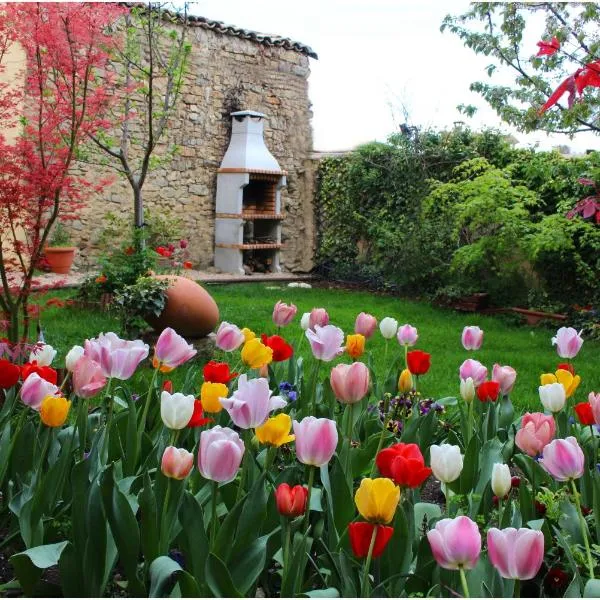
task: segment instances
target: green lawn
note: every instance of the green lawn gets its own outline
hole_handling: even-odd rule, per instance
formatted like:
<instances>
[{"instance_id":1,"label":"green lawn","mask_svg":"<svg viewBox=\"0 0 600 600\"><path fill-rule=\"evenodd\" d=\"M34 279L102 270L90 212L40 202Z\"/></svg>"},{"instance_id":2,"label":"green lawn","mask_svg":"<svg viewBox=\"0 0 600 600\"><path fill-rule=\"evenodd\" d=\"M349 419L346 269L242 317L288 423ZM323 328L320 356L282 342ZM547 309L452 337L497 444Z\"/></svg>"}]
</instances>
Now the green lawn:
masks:
<instances>
[{"instance_id":1,"label":"green lawn","mask_svg":"<svg viewBox=\"0 0 600 600\"><path fill-rule=\"evenodd\" d=\"M271 318L273 305L278 300L298 305L298 315L293 323L282 330L282 335L296 345L301 337L299 320L302 313L321 306L327 309L332 323L351 334L356 316L361 311L369 312L379 319L390 315L402 324L407 322L417 327L420 335L417 347L433 354L431 371L421 379L420 388L424 394L439 397L458 394L458 367L470 355L487 365L490 373L494 362L512 366L519 372L512 397L515 406L541 411L538 395L539 375L544 372L554 371L559 360L551 341L555 330L511 325L500 318L458 313L438 308L423 302L415 302L390 296L380 296L372 293L340 290L288 288L286 284L273 285L253 284L207 285L220 308L221 319L248 327L258 333L275 333ZM61 357L75 343L81 344L86 337L92 337L101 331L118 330L118 322L108 314L67 308L49 308L44 311L42 321L47 341L58 349ZM591 390L600 391L600 343L586 341L574 364L583 381L574 398L575 402L584 401ZM479 325L486 333L481 351L469 353L462 349L460 338L464 325ZM385 341L378 331L367 343L367 351L372 353L378 373L384 370ZM387 360L400 354L400 348L395 340L390 341ZM302 352L308 353L308 343L303 341ZM65 297L68 291L51 295Z\"/></svg>"}]
</instances>

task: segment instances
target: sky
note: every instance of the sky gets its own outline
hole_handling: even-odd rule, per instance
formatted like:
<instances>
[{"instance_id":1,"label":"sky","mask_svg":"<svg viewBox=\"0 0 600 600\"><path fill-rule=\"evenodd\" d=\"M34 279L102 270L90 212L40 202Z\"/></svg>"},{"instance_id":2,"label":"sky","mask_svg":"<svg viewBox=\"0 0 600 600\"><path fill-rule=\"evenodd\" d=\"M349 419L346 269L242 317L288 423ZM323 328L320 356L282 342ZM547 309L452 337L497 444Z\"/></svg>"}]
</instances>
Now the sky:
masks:
<instances>
[{"instance_id":1,"label":"sky","mask_svg":"<svg viewBox=\"0 0 600 600\"><path fill-rule=\"evenodd\" d=\"M572 140L563 135L549 136L542 131L526 135L506 126L478 94L469 91L470 82L487 78L485 68L491 61L464 47L458 37L448 32L440 33L440 26L446 14L463 14L470 4L462 0L305 0L292 2L284 0L199 0L190 8L193 13L240 27L291 38L311 46L320 58L310 61L309 93L313 112L314 149L321 151L345 150L373 140L383 141L403 123L443 129L451 128L456 121L463 121L473 129L493 127L515 136L521 146L536 145L543 150L565 143L575 152L583 152L588 148L598 148L598 138L590 134L579 134ZM476 116L470 119L459 113L456 107L462 103L478 106ZM535 43L541 37L541 23L531 23L531 54L537 50ZM505 81L511 81L512 73L506 70L502 76Z\"/></svg>"}]
</instances>

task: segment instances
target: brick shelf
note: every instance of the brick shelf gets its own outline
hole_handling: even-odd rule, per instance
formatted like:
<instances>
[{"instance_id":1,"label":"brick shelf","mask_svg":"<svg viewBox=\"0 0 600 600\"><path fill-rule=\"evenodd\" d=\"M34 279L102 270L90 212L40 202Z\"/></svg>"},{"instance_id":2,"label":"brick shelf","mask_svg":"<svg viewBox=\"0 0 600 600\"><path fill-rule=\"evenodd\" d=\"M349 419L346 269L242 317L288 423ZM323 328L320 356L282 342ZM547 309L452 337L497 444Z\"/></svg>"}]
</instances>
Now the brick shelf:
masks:
<instances>
[{"instance_id":1,"label":"brick shelf","mask_svg":"<svg viewBox=\"0 0 600 600\"><path fill-rule=\"evenodd\" d=\"M219 248L223 248L245 250L275 249L279 249L283 247L283 244L279 243L258 243L240 244L236 244L216 243L215 246Z\"/></svg>"}]
</instances>

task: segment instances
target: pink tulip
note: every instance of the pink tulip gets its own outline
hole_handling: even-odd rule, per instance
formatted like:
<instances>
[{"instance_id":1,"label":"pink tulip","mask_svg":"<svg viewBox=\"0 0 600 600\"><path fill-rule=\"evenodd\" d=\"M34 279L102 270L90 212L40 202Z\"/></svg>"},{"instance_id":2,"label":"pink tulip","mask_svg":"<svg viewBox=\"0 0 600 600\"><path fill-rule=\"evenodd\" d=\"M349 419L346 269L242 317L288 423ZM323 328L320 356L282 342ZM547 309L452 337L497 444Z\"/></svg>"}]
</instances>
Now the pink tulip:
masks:
<instances>
[{"instance_id":1,"label":"pink tulip","mask_svg":"<svg viewBox=\"0 0 600 600\"><path fill-rule=\"evenodd\" d=\"M597 425L600 425L600 393L589 392L591 393L588 396L588 400L591 407L594 420Z\"/></svg>"},{"instance_id":2,"label":"pink tulip","mask_svg":"<svg viewBox=\"0 0 600 600\"><path fill-rule=\"evenodd\" d=\"M508 395L512 391L516 378L517 374L515 369L509 366L502 366L496 363L493 367L492 376L492 380L500 384L500 391L502 395Z\"/></svg>"},{"instance_id":3,"label":"pink tulip","mask_svg":"<svg viewBox=\"0 0 600 600\"><path fill-rule=\"evenodd\" d=\"M581 336L581 331L578 333L573 327L561 327L557 332L556 336L552 338L552 344L557 346L557 352L560 357L570 359L575 357L578 353L584 341Z\"/></svg>"},{"instance_id":4,"label":"pink tulip","mask_svg":"<svg viewBox=\"0 0 600 600\"><path fill-rule=\"evenodd\" d=\"M477 326L466 326L463 330L461 339L463 347L467 350L479 350L482 344L484 332Z\"/></svg>"},{"instance_id":5,"label":"pink tulip","mask_svg":"<svg viewBox=\"0 0 600 600\"><path fill-rule=\"evenodd\" d=\"M42 401L48 396L56 395L59 390L57 386L43 379L36 373L31 373L23 383L20 392L22 402L35 410L39 411Z\"/></svg>"},{"instance_id":6,"label":"pink tulip","mask_svg":"<svg viewBox=\"0 0 600 600\"><path fill-rule=\"evenodd\" d=\"M149 356L149 346L140 340L130 341L120 339L113 331L106 334L100 334L97 338L84 341L85 355L99 364L105 377L127 380L132 376L140 362Z\"/></svg>"},{"instance_id":7,"label":"pink tulip","mask_svg":"<svg viewBox=\"0 0 600 600\"><path fill-rule=\"evenodd\" d=\"M278 301L275 305L273 310L272 319L275 325L279 327L286 326L292 321L295 316L297 312L297 307L293 304L289 305L280 301Z\"/></svg>"},{"instance_id":8,"label":"pink tulip","mask_svg":"<svg viewBox=\"0 0 600 600\"><path fill-rule=\"evenodd\" d=\"M466 359L459 368L460 379L467 380L470 376L473 381L476 388L486 380L488 371L487 368L478 361L473 359Z\"/></svg>"},{"instance_id":9,"label":"pink tulip","mask_svg":"<svg viewBox=\"0 0 600 600\"><path fill-rule=\"evenodd\" d=\"M73 372L73 386L75 394L82 398L90 398L95 396L106 384L106 377L103 375L101 365L84 354L76 363Z\"/></svg>"},{"instance_id":10,"label":"pink tulip","mask_svg":"<svg viewBox=\"0 0 600 600\"><path fill-rule=\"evenodd\" d=\"M218 348L226 352L236 351L245 341L244 335L236 325L223 321L217 331L215 343Z\"/></svg>"},{"instance_id":11,"label":"pink tulip","mask_svg":"<svg viewBox=\"0 0 600 600\"><path fill-rule=\"evenodd\" d=\"M465 570L473 569L477 563L481 550L481 536L477 524L465 516L460 516L453 519L443 519L437 522L434 529L430 530L427 534L434 558L442 568L450 570L457 570L461 568Z\"/></svg>"},{"instance_id":12,"label":"pink tulip","mask_svg":"<svg viewBox=\"0 0 600 600\"><path fill-rule=\"evenodd\" d=\"M304 464L320 467L328 463L331 459L336 449L338 441L338 434L335 421L324 418L318 418L310 416L305 418L300 422L293 420L293 428L296 438L295 442L297 459Z\"/></svg>"},{"instance_id":13,"label":"pink tulip","mask_svg":"<svg viewBox=\"0 0 600 600\"><path fill-rule=\"evenodd\" d=\"M365 312L361 312L356 318L354 330L356 334L362 334L366 338L370 338L373 334L377 327L377 319L373 316Z\"/></svg>"},{"instance_id":14,"label":"pink tulip","mask_svg":"<svg viewBox=\"0 0 600 600\"><path fill-rule=\"evenodd\" d=\"M218 426L201 432L198 456L198 467L202 476L207 479L223 483L230 482L236 477L245 449L244 444L236 431Z\"/></svg>"},{"instance_id":15,"label":"pink tulip","mask_svg":"<svg viewBox=\"0 0 600 600\"><path fill-rule=\"evenodd\" d=\"M194 458L193 454L182 448L177 448L173 446L168 446L164 451L161 462L161 472L167 477L179 480L185 479L189 474L193 466Z\"/></svg>"},{"instance_id":16,"label":"pink tulip","mask_svg":"<svg viewBox=\"0 0 600 600\"><path fill-rule=\"evenodd\" d=\"M418 330L414 327L409 324L405 324L400 327L397 332L397 337L398 341L401 345L410 346L414 346L418 339Z\"/></svg>"},{"instance_id":17,"label":"pink tulip","mask_svg":"<svg viewBox=\"0 0 600 600\"><path fill-rule=\"evenodd\" d=\"M368 367L363 362L355 362L349 365L347 364L339 364L331 370L330 379L330 383L336 398L341 402L345 404L353 404L363 399L368 392L370 381L370 376Z\"/></svg>"},{"instance_id":18,"label":"pink tulip","mask_svg":"<svg viewBox=\"0 0 600 600\"><path fill-rule=\"evenodd\" d=\"M341 329L332 325L327 325L323 327L315 324L315 330L310 329L306 330L306 336L310 343L314 358L328 362L334 359L335 357L344 352L345 348L344 343L344 335Z\"/></svg>"},{"instance_id":19,"label":"pink tulip","mask_svg":"<svg viewBox=\"0 0 600 600\"><path fill-rule=\"evenodd\" d=\"M487 537L488 556L492 564L498 571L503 578L509 579L530 580L536 576L541 566L544 556L544 534L540 531L524 528L516 529L511 527L503 530L492 528L488 530Z\"/></svg>"},{"instance_id":20,"label":"pink tulip","mask_svg":"<svg viewBox=\"0 0 600 600\"><path fill-rule=\"evenodd\" d=\"M278 396L273 396L266 378L248 379L246 373L239 376L237 389L230 398L219 398L221 405L226 409L235 425L243 429L250 429L262 425L267 419L271 411L285 407L287 402Z\"/></svg>"},{"instance_id":21,"label":"pink tulip","mask_svg":"<svg viewBox=\"0 0 600 600\"><path fill-rule=\"evenodd\" d=\"M197 354L197 350L181 336L175 332L172 328L168 327L162 331L155 345L154 364L155 368L160 367L162 372L167 372L179 366L192 358Z\"/></svg>"},{"instance_id":22,"label":"pink tulip","mask_svg":"<svg viewBox=\"0 0 600 600\"><path fill-rule=\"evenodd\" d=\"M570 436L565 439L558 439L554 440L545 446L543 450L543 457L539 461L543 468L557 481L566 481L579 478L583 475L584 471L585 459L583 452L575 437Z\"/></svg>"},{"instance_id":23,"label":"pink tulip","mask_svg":"<svg viewBox=\"0 0 600 600\"><path fill-rule=\"evenodd\" d=\"M327 312L324 308L313 308L310 313L309 320L309 329L314 330L315 326L324 327L328 325L329 321L329 316Z\"/></svg>"},{"instance_id":24,"label":"pink tulip","mask_svg":"<svg viewBox=\"0 0 600 600\"><path fill-rule=\"evenodd\" d=\"M521 428L517 432L515 438L515 442L519 449L528 455L534 457L539 455L547 444L553 439L556 431L556 425L553 416L544 414L539 413L527 413L522 417Z\"/></svg>"}]
</instances>

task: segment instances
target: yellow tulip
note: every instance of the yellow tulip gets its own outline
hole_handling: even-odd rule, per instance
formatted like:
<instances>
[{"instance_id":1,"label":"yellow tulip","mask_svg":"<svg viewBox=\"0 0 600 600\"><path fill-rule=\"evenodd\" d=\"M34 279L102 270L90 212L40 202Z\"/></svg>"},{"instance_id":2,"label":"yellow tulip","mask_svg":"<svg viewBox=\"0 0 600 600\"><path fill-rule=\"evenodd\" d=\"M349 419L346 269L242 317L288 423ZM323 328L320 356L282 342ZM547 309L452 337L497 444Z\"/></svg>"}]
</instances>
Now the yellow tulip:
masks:
<instances>
[{"instance_id":1,"label":"yellow tulip","mask_svg":"<svg viewBox=\"0 0 600 600\"><path fill-rule=\"evenodd\" d=\"M353 334L347 336L346 341L346 350L349 355L355 359L360 357L364 353L365 343L365 336L361 334Z\"/></svg>"},{"instance_id":2,"label":"yellow tulip","mask_svg":"<svg viewBox=\"0 0 600 600\"><path fill-rule=\"evenodd\" d=\"M411 391L413 388L413 382L412 375L409 369L404 369L401 373L398 382L398 388L400 392L405 393Z\"/></svg>"},{"instance_id":3,"label":"yellow tulip","mask_svg":"<svg viewBox=\"0 0 600 600\"><path fill-rule=\"evenodd\" d=\"M246 327L245 326L242 330L241 328L241 332L244 336L246 342L256 338L256 334L253 331Z\"/></svg>"},{"instance_id":4,"label":"yellow tulip","mask_svg":"<svg viewBox=\"0 0 600 600\"><path fill-rule=\"evenodd\" d=\"M355 494L355 503L359 512L363 518L371 522L387 524L392 521L400 498L400 488L394 484L392 480L388 478L375 478L377 479L364 478Z\"/></svg>"},{"instance_id":5,"label":"yellow tulip","mask_svg":"<svg viewBox=\"0 0 600 600\"><path fill-rule=\"evenodd\" d=\"M202 407L205 412L214 413L219 413L223 408L219 400L220 397L226 398L228 395L228 389L225 384L221 383L203 382L201 389L201 397Z\"/></svg>"},{"instance_id":6,"label":"yellow tulip","mask_svg":"<svg viewBox=\"0 0 600 600\"><path fill-rule=\"evenodd\" d=\"M256 436L260 443L267 444L277 447L295 440L295 435L290 435L290 431L292 427L292 421L290 416L284 413L280 413L274 417L269 418L264 424L255 429Z\"/></svg>"},{"instance_id":7,"label":"yellow tulip","mask_svg":"<svg viewBox=\"0 0 600 600\"><path fill-rule=\"evenodd\" d=\"M63 397L47 396L42 402L40 408L40 417L43 424L49 427L61 427L66 422L71 403Z\"/></svg>"},{"instance_id":8,"label":"yellow tulip","mask_svg":"<svg viewBox=\"0 0 600 600\"><path fill-rule=\"evenodd\" d=\"M272 362L273 350L264 344L257 338L253 338L244 344L241 353L241 357L244 363L253 369L259 369Z\"/></svg>"},{"instance_id":9,"label":"yellow tulip","mask_svg":"<svg viewBox=\"0 0 600 600\"><path fill-rule=\"evenodd\" d=\"M574 375L565 369L559 369L553 374L549 373L541 375L541 385L545 385L559 382L565 390L566 396L568 398L574 394L580 383L581 379L579 375L572 376Z\"/></svg>"}]
</instances>

